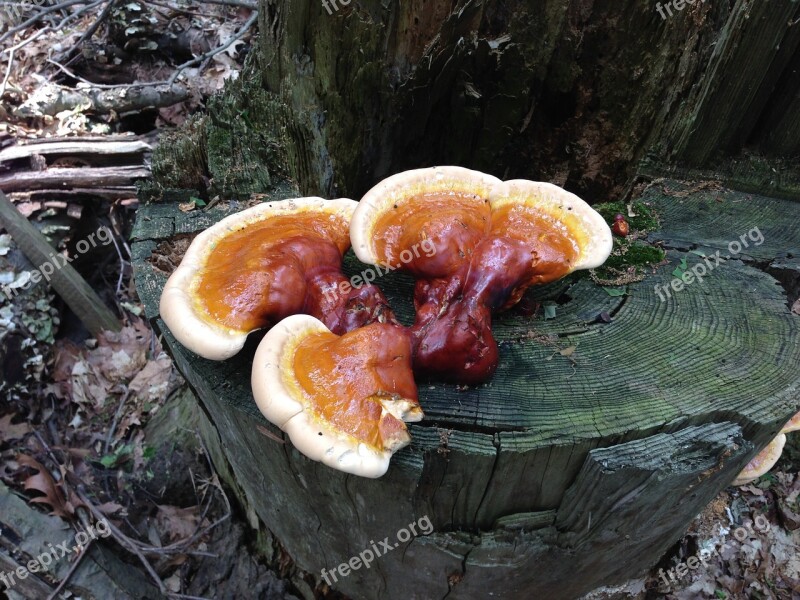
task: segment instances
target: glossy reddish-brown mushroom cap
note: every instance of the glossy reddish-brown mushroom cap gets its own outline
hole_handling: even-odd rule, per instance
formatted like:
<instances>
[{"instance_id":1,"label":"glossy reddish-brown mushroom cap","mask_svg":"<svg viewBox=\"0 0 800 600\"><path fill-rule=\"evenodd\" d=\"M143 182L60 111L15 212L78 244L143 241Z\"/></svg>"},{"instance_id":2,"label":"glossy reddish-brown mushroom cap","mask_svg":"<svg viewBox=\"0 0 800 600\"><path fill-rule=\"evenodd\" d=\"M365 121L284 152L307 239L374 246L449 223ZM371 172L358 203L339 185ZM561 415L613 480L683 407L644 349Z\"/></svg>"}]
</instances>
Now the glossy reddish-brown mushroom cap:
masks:
<instances>
[{"instance_id":1,"label":"glossy reddish-brown mushroom cap","mask_svg":"<svg viewBox=\"0 0 800 600\"><path fill-rule=\"evenodd\" d=\"M252 370L252 387L256 403L267 419L288 433L295 447L306 456L336 469L366 477L379 477L387 471L391 455L411 441L404 422L417 421L423 417L411 368L411 343L400 327L375 322L340 336L331 333L318 319L304 315L295 315L280 322L269 331L258 347Z\"/></svg>"},{"instance_id":2,"label":"glossy reddish-brown mushroom cap","mask_svg":"<svg viewBox=\"0 0 800 600\"><path fill-rule=\"evenodd\" d=\"M382 295L373 285L341 295L336 288L345 278L341 272L342 256L349 246L349 222L357 203L349 199L325 200L318 198L301 198L261 204L228 217L201 233L194 239L177 270L169 278L161 297L161 316L177 339L189 349L204 357L218 360L230 357L241 349L248 334L257 329L267 327L292 314L309 313L321 319L333 330L340 333L374 320L382 320L392 316Z\"/></svg>"},{"instance_id":3,"label":"glossy reddish-brown mushroom cap","mask_svg":"<svg viewBox=\"0 0 800 600\"><path fill-rule=\"evenodd\" d=\"M527 287L554 281L575 270L593 268L605 262L612 248L612 233L603 218L581 199L551 184L521 180L504 182L485 174L458 167L440 167L400 173L381 182L366 194L353 214L350 233L354 251L361 261L404 270L416 276L415 302L417 318L410 332L414 340L415 368L420 373L464 383L484 382L497 367L498 349L491 332L491 313L517 304Z\"/></svg>"}]
</instances>

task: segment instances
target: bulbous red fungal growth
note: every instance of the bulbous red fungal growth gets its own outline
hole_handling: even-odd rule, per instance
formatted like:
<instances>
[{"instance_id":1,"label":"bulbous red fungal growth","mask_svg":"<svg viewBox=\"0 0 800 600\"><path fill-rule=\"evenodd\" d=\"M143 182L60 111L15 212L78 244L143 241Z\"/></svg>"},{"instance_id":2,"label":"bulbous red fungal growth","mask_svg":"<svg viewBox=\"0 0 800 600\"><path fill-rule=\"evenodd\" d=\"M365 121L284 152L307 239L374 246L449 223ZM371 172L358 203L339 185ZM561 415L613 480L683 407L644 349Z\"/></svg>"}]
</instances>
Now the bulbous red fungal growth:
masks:
<instances>
[{"instance_id":1,"label":"bulbous red fungal growth","mask_svg":"<svg viewBox=\"0 0 800 600\"><path fill-rule=\"evenodd\" d=\"M621 237L627 237L630 231L629 225L622 214L616 214L614 222L611 228L613 233Z\"/></svg>"},{"instance_id":2,"label":"bulbous red fungal growth","mask_svg":"<svg viewBox=\"0 0 800 600\"><path fill-rule=\"evenodd\" d=\"M549 184L518 180L505 183L487 175L452 166L405 172L384 180L364 196L353 216L350 233L355 253L364 263L398 265L418 278L415 289L416 321L410 329L413 344L415 373L435 378L469 384L479 383L489 378L498 366L498 347L491 330L491 313L515 305L529 285L551 282L576 269L591 268L603 263L611 250L611 232L601 217L579 198ZM410 251L423 244L431 250L422 255Z\"/></svg>"},{"instance_id":3,"label":"bulbous red fungal growth","mask_svg":"<svg viewBox=\"0 0 800 600\"><path fill-rule=\"evenodd\" d=\"M421 280L417 282L415 297L417 312L416 320L411 330L415 351L415 362L418 372L441 379L450 379L462 383L479 383L489 378L497 367L498 348L491 330L491 313L507 304L518 284L531 274L530 251L519 241L504 237L485 237L477 243L468 261L464 261L458 273L447 279L432 282Z\"/></svg>"},{"instance_id":4,"label":"bulbous red fungal growth","mask_svg":"<svg viewBox=\"0 0 800 600\"><path fill-rule=\"evenodd\" d=\"M396 317L381 290L373 284L366 284L356 288L348 285L344 288L349 290L345 293L340 292L343 283L350 283L341 271L341 265L327 272L314 274L310 279L305 298L305 306L300 312L316 317L324 323L332 333L340 335L371 323L384 323L397 324Z\"/></svg>"},{"instance_id":5,"label":"bulbous red fungal growth","mask_svg":"<svg viewBox=\"0 0 800 600\"><path fill-rule=\"evenodd\" d=\"M176 338L188 348L207 358L226 359L240 350L249 332L272 325L291 315L305 313L320 319L330 331L339 335L373 322L396 322L387 302L377 287L370 285L340 293L340 285L347 280L341 270L343 254L349 246L349 220L357 203L347 199L328 201L317 198L303 198L259 205L226 218L196 237L180 265L167 282L161 300L161 315Z\"/></svg>"}]
</instances>

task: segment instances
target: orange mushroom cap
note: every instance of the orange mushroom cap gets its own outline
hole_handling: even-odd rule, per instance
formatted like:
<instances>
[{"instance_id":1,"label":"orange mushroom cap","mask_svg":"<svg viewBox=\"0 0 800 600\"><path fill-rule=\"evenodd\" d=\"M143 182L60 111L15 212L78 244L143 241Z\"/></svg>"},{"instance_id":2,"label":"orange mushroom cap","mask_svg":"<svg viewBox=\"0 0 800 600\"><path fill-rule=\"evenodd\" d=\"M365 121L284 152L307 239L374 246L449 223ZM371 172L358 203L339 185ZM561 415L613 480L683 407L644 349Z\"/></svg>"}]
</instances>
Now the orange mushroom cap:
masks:
<instances>
[{"instance_id":1,"label":"orange mushroom cap","mask_svg":"<svg viewBox=\"0 0 800 600\"><path fill-rule=\"evenodd\" d=\"M194 239L177 270L170 276L162 293L160 304L161 316L177 339L189 349L206 358L220 360L236 354L242 347L248 334L254 330L266 327L290 315L305 312L318 317L336 332L343 332L371 321L393 319L385 300L375 286L367 286L344 295L335 292L337 285L345 279L341 272L342 255L349 248L349 222L357 202L347 199L300 198L261 204L227 217L200 234ZM350 310L350 305L356 300L367 310Z\"/></svg>"},{"instance_id":2,"label":"orange mushroom cap","mask_svg":"<svg viewBox=\"0 0 800 600\"><path fill-rule=\"evenodd\" d=\"M422 420L423 414L417 399L417 390L411 369L411 349L408 337L395 325L374 323L339 336L330 332L321 321L307 315L296 315L283 320L270 330L259 345L254 359L251 382L255 401L266 418L286 432L297 449L306 456L336 469L366 477L379 477L386 472L392 454L411 441L404 422Z\"/></svg>"}]
</instances>

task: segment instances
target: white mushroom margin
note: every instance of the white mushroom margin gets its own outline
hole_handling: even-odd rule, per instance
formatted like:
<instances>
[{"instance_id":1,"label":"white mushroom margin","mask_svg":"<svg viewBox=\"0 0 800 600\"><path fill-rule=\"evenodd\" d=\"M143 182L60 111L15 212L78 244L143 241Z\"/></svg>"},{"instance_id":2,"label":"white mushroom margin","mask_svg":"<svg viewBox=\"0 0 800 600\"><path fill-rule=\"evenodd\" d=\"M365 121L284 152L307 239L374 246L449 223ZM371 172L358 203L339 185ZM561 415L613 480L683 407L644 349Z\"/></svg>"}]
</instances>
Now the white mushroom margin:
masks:
<instances>
[{"instance_id":1,"label":"white mushroom margin","mask_svg":"<svg viewBox=\"0 0 800 600\"><path fill-rule=\"evenodd\" d=\"M577 223L584 238L583 244L578 244L579 258L569 270L590 269L602 265L611 253L613 246L613 236L610 228L601 215L579 197L553 184L524 180L503 181L490 175L461 167L442 166L405 171L386 178L367 192L359 203L351 219L350 234L352 247L357 257L366 264L381 264L375 249L374 230L380 217L398 202L402 202L419 193L455 192L474 194L489 200L493 211L507 204L521 204L538 209L564 228L567 222Z\"/></svg>"},{"instance_id":2,"label":"white mushroom margin","mask_svg":"<svg viewBox=\"0 0 800 600\"><path fill-rule=\"evenodd\" d=\"M224 218L195 237L178 267L169 278L163 290L160 301L160 315L178 341L188 349L205 358L213 360L224 360L236 354L241 350L250 331L232 329L210 321L198 311L193 297L199 277L216 243L227 236L248 226L282 214L322 211L340 215L349 221L357 205L354 200L343 198L328 201L318 197L307 197L264 203L250 208Z\"/></svg>"}]
</instances>

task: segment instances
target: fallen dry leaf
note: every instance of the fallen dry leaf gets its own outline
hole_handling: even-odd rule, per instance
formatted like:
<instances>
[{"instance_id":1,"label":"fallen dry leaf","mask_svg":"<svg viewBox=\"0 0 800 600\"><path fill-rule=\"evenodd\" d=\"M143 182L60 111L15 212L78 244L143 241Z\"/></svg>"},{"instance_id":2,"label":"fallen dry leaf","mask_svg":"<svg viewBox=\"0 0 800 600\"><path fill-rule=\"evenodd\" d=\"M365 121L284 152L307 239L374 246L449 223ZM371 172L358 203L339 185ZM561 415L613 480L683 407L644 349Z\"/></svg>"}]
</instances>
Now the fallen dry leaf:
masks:
<instances>
[{"instance_id":1,"label":"fallen dry leaf","mask_svg":"<svg viewBox=\"0 0 800 600\"><path fill-rule=\"evenodd\" d=\"M26 435L32 431L32 429L28 423L24 422L17 424L12 424L11 421L14 416L10 414L0 418L0 441L11 441L21 439Z\"/></svg>"},{"instance_id":2,"label":"fallen dry leaf","mask_svg":"<svg viewBox=\"0 0 800 600\"><path fill-rule=\"evenodd\" d=\"M162 353L157 359L148 361L142 370L138 372L128 386L130 390L136 393L140 400L150 402L164 398L167 392L172 371L172 362L168 355Z\"/></svg>"},{"instance_id":3,"label":"fallen dry leaf","mask_svg":"<svg viewBox=\"0 0 800 600\"><path fill-rule=\"evenodd\" d=\"M64 499L63 493L61 489L60 483L56 482L50 473L43 465L33 458L24 454L20 454L16 457L19 464L37 471L36 474L26 479L23 485L25 490L37 490L45 495L29 499L29 503L42 503L50 505L52 509L52 514L63 517L66 517L74 513L74 507Z\"/></svg>"},{"instance_id":4,"label":"fallen dry leaf","mask_svg":"<svg viewBox=\"0 0 800 600\"><path fill-rule=\"evenodd\" d=\"M182 508L170 505L159 505L156 519L162 536L166 534L170 542L176 541L187 538L194 534L198 527L199 523L199 507L195 506L186 508Z\"/></svg>"}]
</instances>

